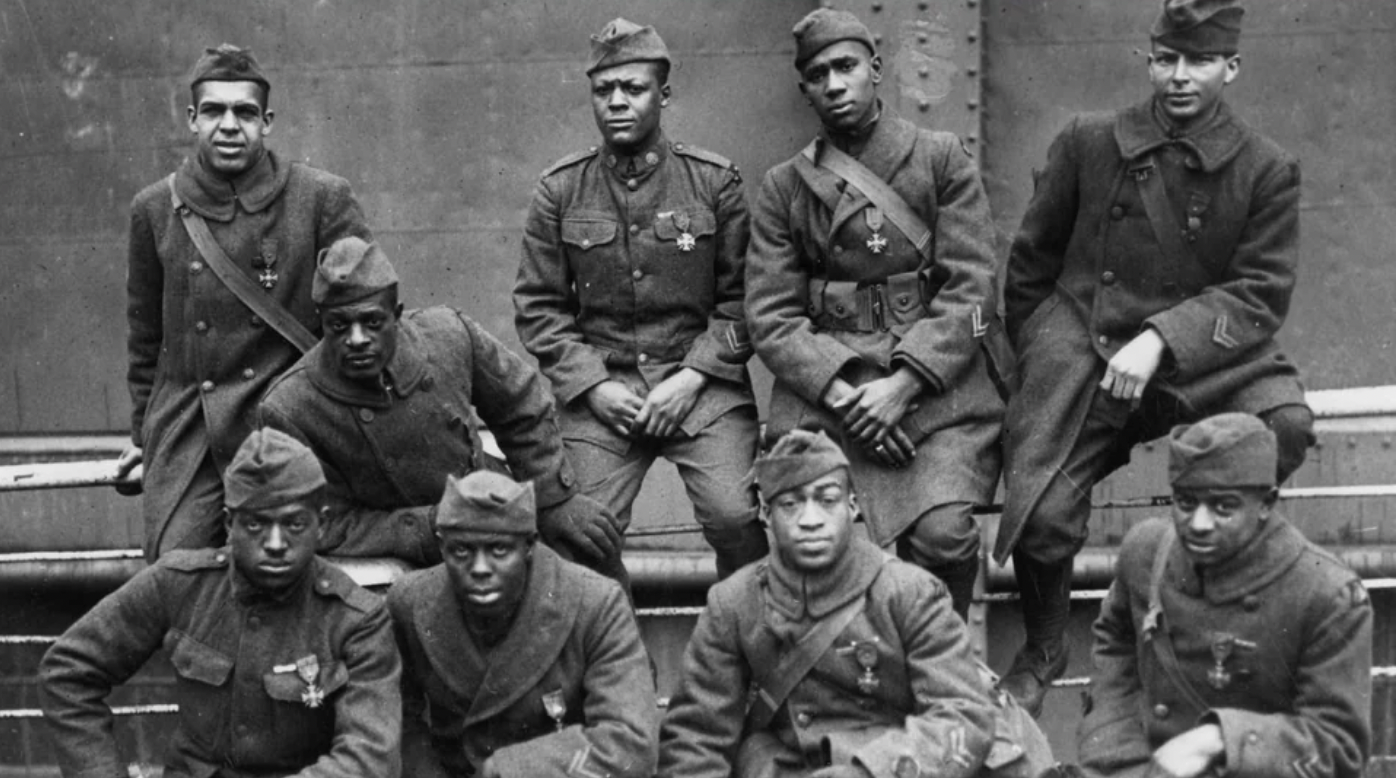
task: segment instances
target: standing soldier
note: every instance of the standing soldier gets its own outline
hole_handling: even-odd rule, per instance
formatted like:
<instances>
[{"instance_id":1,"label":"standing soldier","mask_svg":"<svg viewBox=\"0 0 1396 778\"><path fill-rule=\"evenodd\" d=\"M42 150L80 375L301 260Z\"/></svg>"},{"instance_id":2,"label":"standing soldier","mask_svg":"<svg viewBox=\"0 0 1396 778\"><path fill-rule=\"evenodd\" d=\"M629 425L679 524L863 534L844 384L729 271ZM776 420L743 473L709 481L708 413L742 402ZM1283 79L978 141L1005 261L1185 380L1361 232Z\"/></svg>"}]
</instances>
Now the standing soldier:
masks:
<instances>
[{"instance_id":1,"label":"standing soldier","mask_svg":"<svg viewBox=\"0 0 1396 778\"><path fill-rule=\"evenodd\" d=\"M634 500L653 461L661 455L677 465L707 541L715 549L720 577L764 555L767 547L751 490L744 485L757 445L756 411L745 364L752 352L742 315L743 263L749 228L740 175L730 160L688 144L669 140L661 129L661 112L671 98L669 51L654 29L616 18L595 37L589 75L593 112L605 146L563 158L542 176L529 213L514 298L518 333L554 386L567 450L586 493L610 508L628 526Z\"/></svg>"},{"instance_id":2,"label":"standing soldier","mask_svg":"<svg viewBox=\"0 0 1396 778\"><path fill-rule=\"evenodd\" d=\"M902 538L902 554L945 581L962 616L968 607L978 566L979 532L970 511L992 499L999 473L998 440L1002 408L982 345L995 315L995 260L988 202L974 164L955 135L919 129L877 99L883 66L869 29L848 12L819 9L802 19L794 28L801 91L821 121L821 134L804 151L767 173L753 216L752 246L748 261L746 310L757 352L776 377L769 417L773 435L814 423L844 442L874 540L884 547Z\"/></svg>"},{"instance_id":3,"label":"standing soldier","mask_svg":"<svg viewBox=\"0 0 1396 778\"><path fill-rule=\"evenodd\" d=\"M133 404L132 447L123 454L118 469L123 476L144 459L145 552L150 561L171 549L215 546L221 543L223 491L219 476L251 429L255 404L270 382L312 345L317 322L310 294L317 252L344 235L370 236L361 210L345 180L282 158L263 145L272 128L268 81L250 52L227 44L206 51L194 67L190 82L193 104L187 108L189 128L196 138L196 151L174 174L142 190L132 203L128 262L129 386Z\"/></svg>"},{"instance_id":4,"label":"standing soldier","mask_svg":"<svg viewBox=\"0 0 1396 778\"><path fill-rule=\"evenodd\" d=\"M494 434L515 476L533 481L541 504L538 522L545 540L594 567L625 581L614 519L600 506L577 491L575 477L565 457L548 387L535 367L511 352L469 317L443 306L404 312L398 297L398 277L380 246L348 236L322 253L311 292L323 326L324 338L271 386L259 409L263 423L282 429L305 441L322 461L328 481L331 512L321 551L344 556L392 556L420 566L441 561L431 520L448 474L459 476L486 465L479 432L482 420Z\"/></svg>"},{"instance_id":5,"label":"standing soldier","mask_svg":"<svg viewBox=\"0 0 1396 778\"><path fill-rule=\"evenodd\" d=\"M1173 521L1152 520L1135 527L1123 541L1115 578L1094 628L1096 673L1089 709L1080 726L1079 759L1092 776L1164 775L1179 778L1219 775L1253 778L1280 776L1359 778L1371 747L1370 711L1373 612L1362 582L1350 568L1305 538L1275 510L1276 435L1254 416L1230 412L1173 431L1169 441L1169 475L1173 490Z\"/></svg>"},{"instance_id":6,"label":"standing soldier","mask_svg":"<svg viewBox=\"0 0 1396 778\"><path fill-rule=\"evenodd\" d=\"M389 604L404 659L403 708L403 773L414 778L551 778L600 776L650 778L655 767L658 708L650 669L632 609L617 584L569 562L537 543L535 488L490 471L477 471L458 480L448 476L434 521L444 563L401 579L389 592Z\"/></svg>"},{"instance_id":7,"label":"standing soldier","mask_svg":"<svg viewBox=\"0 0 1396 778\"><path fill-rule=\"evenodd\" d=\"M163 648L170 651L180 715L164 756L164 775L176 778L199 776L294 776L298 778L394 778L400 773L401 665L383 599L356 586L343 572L314 556L324 502L325 479L313 454L299 442L276 430L255 430L242 444L225 474L227 548L174 551L140 573L81 618L47 651L40 668L45 717L51 726L58 763L65 778L109 778L128 774L114 736L107 696Z\"/></svg>"},{"instance_id":8,"label":"standing soldier","mask_svg":"<svg viewBox=\"0 0 1396 778\"><path fill-rule=\"evenodd\" d=\"M1133 445L1163 435L1175 423L1230 409L1258 414L1279 437L1278 483L1302 464L1314 425L1294 368L1273 340L1289 309L1297 259L1300 177L1297 161L1231 113L1222 91L1239 73L1238 47L1242 9L1230 0L1167 0L1153 29L1148 68L1153 98L1117 113L1080 115L1054 140L1010 256L1005 296L1009 334L1018 349L1021 390L1010 401L1006 419L1006 504L994 554L1001 564L1012 551L1027 637L1003 683L1035 714L1049 685L1067 666L1065 638L1073 557L1086 541L1092 486L1128 461Z\"/></svg>"}]
</instances>

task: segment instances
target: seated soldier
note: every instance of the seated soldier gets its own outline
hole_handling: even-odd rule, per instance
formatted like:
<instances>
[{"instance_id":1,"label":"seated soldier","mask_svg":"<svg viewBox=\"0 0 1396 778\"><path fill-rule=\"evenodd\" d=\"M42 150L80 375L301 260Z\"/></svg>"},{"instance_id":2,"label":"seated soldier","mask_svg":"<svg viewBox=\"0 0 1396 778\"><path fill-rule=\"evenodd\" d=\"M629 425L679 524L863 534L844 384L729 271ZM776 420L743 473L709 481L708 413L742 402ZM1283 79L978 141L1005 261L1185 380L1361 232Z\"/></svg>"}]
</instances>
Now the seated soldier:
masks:
<instances>
[{"instance_id":1,"label":"seated soldier","mask_svg":"<svg viewBox=\"0 0 1396 778\"><path fill-rule=\"evenodd\" d=\"M1275 510L1277 437L1257 416L1228 412L1171 433L1169 474L1173 487L1173 522L1157 518L1136 526L1123 541L1114 582L1094 627L1096 678L1080 732L1079 758L1089 774L1111 776L1300 776L1360 777L1370 749L1370 722L1372 610L1359 576L1331 555L1306 539Z\"/></svg>"},{"instance_id":2,"label":"seated soldier","mask_svg":"<svg viewBox=\"0 0 1396 778\"><path fill-rule=\"evenodd\" d=\"M477 778L527 778L571 775L649 778L655 766L657 705L649 663L625 595L616 583L566 561L545 546L536 545L535 488L490 471L476 471L459 480L449 477L434 519L444 563L406 576L389 591L389 604L403 656L404 773L413 776L473 776Z\"/></svg>"},{"instance_id":3,"label":"seated soldier","mask_svg":"<svg viewBox=\"0 0 1396 778\"><path fill-rule=\"evenodd\" d=\"M44 704L59 765L65 778L125 776L128 768L119 753L106 697L163 647L170 649L181 716L164 755L164 776L274 776L391 778L400 774L400 663L384 601L354 584L344 573L313 555L321 526L325 480L314 455L297 441L275 430L255 430L241 445L223 477L229 548L171 551L98 604L67 631L45 654L40 670Z\"/></svg>"},{"instance_id":4,"label":"seated soldier","mask_svg":"<svg viewBox=\"0 0 1396 778\"><path fill-rule=\"evenodd\" d=\"M354 237L338 241L322 254L311 292L324 330L323 339L270 388L261 405L262 423L285 430L306 442L322 462L328 479L332 511L321 552L345 556L393 556L420 566L440 561L431 518L447 474L462 475L485 465L479 434L481 419L494 434L516 478L534 480L541 508L538 524L545 541L623 581L619 534L613 517L595 501L577 492L576 478L564 454L548 383L531 364L514 354L469 317L443 306L402 312L395 270L379 247Z\"/></svg>"},{"instance_id":5,"label":"seated soldier","mask_svg":"<svg viewBox=\"0 0 1396 778\"><path fill-rule=\"evenodd\" d=\"M1033 721L1006 695L994 691L992 674L972 657L964 622L955 615L946 586L931 574L887 555L869 540L852 534L859 511L845 454L823 433L796 429L785 436L753 468L774 536L774 553L713 587L684 657L682 682L661 728L660 776L667 778L725 778L732 776L847 778L933 775L945 778L982 775L1035 776L1050 760L1047 743Z\"/></svg>"}]
</instances>

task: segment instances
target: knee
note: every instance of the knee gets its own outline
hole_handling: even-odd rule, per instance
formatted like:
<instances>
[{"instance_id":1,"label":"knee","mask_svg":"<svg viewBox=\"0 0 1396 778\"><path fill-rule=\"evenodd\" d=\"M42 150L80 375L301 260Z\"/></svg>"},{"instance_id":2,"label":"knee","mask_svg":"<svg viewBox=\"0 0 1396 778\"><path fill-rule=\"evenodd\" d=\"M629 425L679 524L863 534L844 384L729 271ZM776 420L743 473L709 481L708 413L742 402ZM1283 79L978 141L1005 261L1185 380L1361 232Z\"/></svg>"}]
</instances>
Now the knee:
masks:
<instances>
[{"instance_id":1,"label":"knee","mask_svg":"<svg viewBox=\"0 0 1396 778\"><path fill-rule=\"evenodd\" d=\"M938 506L921 514L905 538L913 561L922 566L939 567L976 558L980 544L980 536L977 522L972 514L972 505L968 503L953 503L948 505Z\"/></svg>"},{"instance_id":2,"label":"knee","mask_svg":"<svg viewBox=\"0 0 1396 778\"><path fill-rule=\"evenodd\" d=\"M1276 435L1278 452L1277 463L1277 483L1282 483L1304 463L1308 448L1315 443L1313 412L1306 406L1300 405L1287 405L1268 412L1259 416Z\"/></svg>"}]
</instances>

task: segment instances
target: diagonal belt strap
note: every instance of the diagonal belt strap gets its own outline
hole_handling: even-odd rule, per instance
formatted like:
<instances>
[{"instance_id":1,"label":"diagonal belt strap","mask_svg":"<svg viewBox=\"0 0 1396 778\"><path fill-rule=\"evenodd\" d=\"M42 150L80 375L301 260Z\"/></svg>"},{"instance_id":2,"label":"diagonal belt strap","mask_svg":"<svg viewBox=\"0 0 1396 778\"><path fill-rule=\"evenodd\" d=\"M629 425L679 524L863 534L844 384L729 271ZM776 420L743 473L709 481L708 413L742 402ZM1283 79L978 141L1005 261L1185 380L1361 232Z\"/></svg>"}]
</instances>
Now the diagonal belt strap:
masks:
<instances>
[{"instance_id":1,"label":"diagonal belt strap","mask_svg":"<svg viewBox=\"0 0 1396 778\"><path fill-rule=\"evenodd\" d=\"M895 190L865 166L830 143L824 143L816 163L843 179L864 194L872 204L883 212L888 220L912 242L923 258L930 259L932 248L932 232L926 224ZM808 145L802 152L812 163L816 161L816 141Z\"/></svg>"},{"instance_id":2,"label":"diagonal belt strap","mask_svg":"<svg viewBox=\"0 0 1396 778\"><path fill-rule=\"evenodd\" d=\"M1128 171L1135 179L1146 215L1156 236L1164 262L1163 278L1174 283L1178 279L1188 253L1183 241L1183 231L1175 216L1166 192L1162 174L1152 154L1145 158L1141 164L1131 167Z\"/></svg>"},{"instance_id":3,"label":"diagonal belt strap","mask_svg":"<svg viewBox=\"0 0 1396 778\"><path fill-rule=\"evenodd\" d=\"M236 297L302 353L313 347L318 339L287 310L243 272L217 243L204 219L189 208L181 201L175 187L175 175L171 174L167 179L174 209L181 217L188 234L206 263L223 283Z\"/></svg>"},{"instance_id":4,"label":"diagonal belt strap","mask_svg":"<svg viewBox=\"0 0 1396 778\"><path fill-rule=\"evenodd\" d=\"M1152 620L1153 627L1144 638L1151 643L1156 657L1166 675L1185 699L1200 710L1206 710L1210 707L1183 673L1176 656L1172 639L1169 633L1170 625L1163 609L1161 590L1169 556L1176 540L1176 531L1170 526L1160 544L1154 559L1150 577L1148 621Z\"/></svg>"}]
</instances>

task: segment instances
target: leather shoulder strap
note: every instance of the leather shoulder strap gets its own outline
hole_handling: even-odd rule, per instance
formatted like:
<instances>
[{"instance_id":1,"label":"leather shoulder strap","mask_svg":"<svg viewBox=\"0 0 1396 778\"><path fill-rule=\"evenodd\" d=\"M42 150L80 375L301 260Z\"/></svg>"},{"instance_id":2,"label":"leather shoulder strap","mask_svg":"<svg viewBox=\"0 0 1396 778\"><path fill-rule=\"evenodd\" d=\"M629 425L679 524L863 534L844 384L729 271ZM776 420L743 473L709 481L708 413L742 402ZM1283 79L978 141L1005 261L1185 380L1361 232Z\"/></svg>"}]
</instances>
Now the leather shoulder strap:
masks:
<instances>
[{"instance_id":1,"label":"leather shoulder strap","mask_svg":"<svg viewBox=\"0 0 1396 778\"><path fill-rule=\"evenodd\" d=\"M816 164L833 173L861 191L872 204L884 212L886 216L915 246L925 259L930 259L933 235L930 229L915 211L884 181L865 166L831 144L824 142ZM816 142L811 144L801 153L815 162Z\"/></svg>"},{"instance_id":2,"label":"leather shoulder strap","mask_svg":"<svg viewBox=\"0 0 1396 778\"><path fill-rule=\"evenodd\" d=\"M1151 644L1158 662L1176 689L1194 706L1204 711L1210 707L1201 697L1195 688L1182 672L1174 650L1167 616L1163 608L1161 591L1169 556L1176 540L1176 533L1173 527L1169 526L1159 544L1152 566L1149 591L1149 609L1145 619L1144 639Z\"/></svg>"},{"instance_id":3,"label":"leather shoulder strap","mask_svg":"<svg viewBox=\"0 0 1396 778\"><path fill-rule=\"evenodd\" d=\"M1148 219L1158 241L1164 261L1163 275L1164 279L1177 279L1188 253L1183 241L1183 231L1176 218L1166 192L1162 174L1155 162L1153 154L1149 154L1139 163L1129 168L1128 173L1134 177Z\"/></svg>"},{"instance_id":4,"label":"leather shoulder strap","mask_svg":"<svg viewBox=\"0 0 1396 778\"><path fill-rule=\"evenodd\" d=\"M243 272L217 243L203 218L183 204L175 188L175 175L171 174L167 179L173 207L181 217L188 234L206 263L233 294L302 353L313 347L318 339L287 310Z\"/></svg>"}]
</instances>

